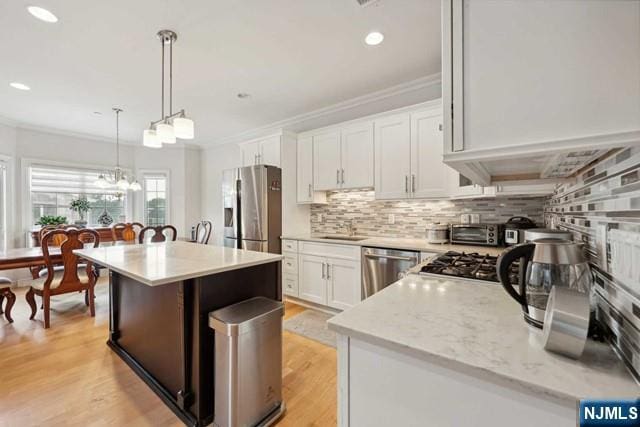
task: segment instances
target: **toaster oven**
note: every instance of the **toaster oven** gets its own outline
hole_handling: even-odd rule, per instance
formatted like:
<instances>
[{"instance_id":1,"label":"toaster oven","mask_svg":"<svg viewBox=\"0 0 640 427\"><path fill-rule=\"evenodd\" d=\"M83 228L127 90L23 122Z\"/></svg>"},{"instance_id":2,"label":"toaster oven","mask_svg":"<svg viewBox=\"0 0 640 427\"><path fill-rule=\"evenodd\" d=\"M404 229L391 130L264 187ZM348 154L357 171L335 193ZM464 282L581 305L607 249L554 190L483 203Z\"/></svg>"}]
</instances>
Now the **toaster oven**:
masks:
<instances>
[{"instance_id":1,"label":"toaster oven","mask_svg":"<svg viewBox=\"0 0 640 427\"><path fill-rule=\"evenodd\" d=\"M502 224L453 224L451 226L450 239L451 243L467 244L471 245L502 246L502 237L503 233Z\"/></svg>"}]
</instances>

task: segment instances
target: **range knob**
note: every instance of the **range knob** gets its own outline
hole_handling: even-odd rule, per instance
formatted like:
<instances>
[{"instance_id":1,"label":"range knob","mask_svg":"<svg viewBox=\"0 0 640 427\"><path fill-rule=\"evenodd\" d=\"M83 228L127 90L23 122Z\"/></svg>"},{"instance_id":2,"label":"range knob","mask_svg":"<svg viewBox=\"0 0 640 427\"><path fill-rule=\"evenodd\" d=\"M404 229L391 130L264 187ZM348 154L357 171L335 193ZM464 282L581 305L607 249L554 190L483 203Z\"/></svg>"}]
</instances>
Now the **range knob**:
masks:
<instances>
[{"instance_id":1,"label":"range knob","mask_svg":"<svg viewBox=\"0 0 640 427\"><path fill-rule=\"evenodd\" d=\"M493 243L494 241L495 240L491 238L487 241L489 241L489 243Z\"/></svg>"},{"instance_id":2,"label":"range knob","mask_svg":"<svg viewBox=\"0 0 640 427\"><path fill-rule=\"evenodd\" d=\"M489 236L492 237L494 236L494 233L489 233Z\"/></svg>"}]
</instances>

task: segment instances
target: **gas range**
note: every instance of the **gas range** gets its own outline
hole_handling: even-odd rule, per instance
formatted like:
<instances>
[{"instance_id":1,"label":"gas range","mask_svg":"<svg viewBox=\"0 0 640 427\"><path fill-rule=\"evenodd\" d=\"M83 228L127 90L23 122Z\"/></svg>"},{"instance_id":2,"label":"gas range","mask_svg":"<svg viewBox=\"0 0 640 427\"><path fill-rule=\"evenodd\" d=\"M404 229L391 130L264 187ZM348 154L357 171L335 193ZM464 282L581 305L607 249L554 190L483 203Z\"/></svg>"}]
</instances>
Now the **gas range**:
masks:
<instances>
[{"instance_id":1,"label":"gas range","mask_svg":"<svg viewBox=\"0 0 640 427\"><path fill-rule=\"evenodd\" d=\"M467 279L488 282L499 283L496 267L498 257L485 254L449 251L444 254L438 256L432 259L420 269L420 274L429 275L450 276L463 279ZM518 285L518 266L514 263L510 277L512 284Z\"/></svg>"}]
</instances>

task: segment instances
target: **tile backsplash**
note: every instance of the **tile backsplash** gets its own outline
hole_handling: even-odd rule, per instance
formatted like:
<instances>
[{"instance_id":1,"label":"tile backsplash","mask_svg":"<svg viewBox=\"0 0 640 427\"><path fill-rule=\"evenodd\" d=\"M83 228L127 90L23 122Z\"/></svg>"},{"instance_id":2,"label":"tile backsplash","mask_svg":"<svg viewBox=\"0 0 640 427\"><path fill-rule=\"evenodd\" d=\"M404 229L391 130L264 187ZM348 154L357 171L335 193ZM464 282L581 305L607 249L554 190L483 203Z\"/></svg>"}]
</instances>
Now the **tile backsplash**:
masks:
<instances>
[{"instance_id":1,"label":"tile backsplash","mask_svg":"<svg viewBox=\"0 0 640 427\"><path fill-rule=\"evenodd\" d=\"M315 204L311 206L311 231L315 234L342 234L346 232L345 224L350 220L357 234L372 236L424 238L426 225L433 222L459 223L461 213L480 213L480 222L491 223L504 222L513 216L526 216L541 224L543 220L543 197L520 198L502 198L431 201L427 200L375 200L374 191L353 190L331 192L327 193L327 204Z\"/></svg>"},{"instance_id":2,"label":"tile backsplash","mask_svg":"<svg viewBox=\"0 0 640 427\"><path fill-rule=\"evenodd\" d=\"M544 204L545 225L573 232L575 241L583 242L594 272L595 282L594 286L598 318L610 327L614 335L614 343L636 372L640 371L640 145L613 152L582 171L576 179L558 187L554 195Z\"/></svg>"}]
</instances>

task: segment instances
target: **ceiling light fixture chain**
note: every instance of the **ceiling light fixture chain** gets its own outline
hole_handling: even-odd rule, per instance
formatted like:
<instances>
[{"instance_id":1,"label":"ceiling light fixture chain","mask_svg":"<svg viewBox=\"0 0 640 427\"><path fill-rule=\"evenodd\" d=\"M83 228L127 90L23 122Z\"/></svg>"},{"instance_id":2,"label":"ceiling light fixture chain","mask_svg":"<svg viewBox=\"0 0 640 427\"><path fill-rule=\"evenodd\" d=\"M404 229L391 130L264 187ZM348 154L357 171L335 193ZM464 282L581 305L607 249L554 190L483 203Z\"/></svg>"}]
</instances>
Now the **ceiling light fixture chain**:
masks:
<instances>
[{"instance_id":1,"label":"ceiling light fixture chain","mask_svg":"<svg viewBox=\"0 0 640 427\"><path fill-rule=\"evenodd\" d=\"M161 30L157 34L162 46L161 59L162 59L161 82L161 118L151 122L149 128L143 132L143 145L155 148L160 148L163 143L172 144L176 142L176 138L185 139L194 139L194 121L186 117L184 109L182 109L176 113L173 112L173 45L177 39L177 34L170 30ZM168 89L168 115L165 115L165 89L167 85L165 78L167 64L166 63L166 52L167 44L169 49L168 56L168 72L169 76Z\"/></svg>"}]
</instances>

